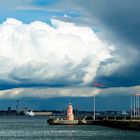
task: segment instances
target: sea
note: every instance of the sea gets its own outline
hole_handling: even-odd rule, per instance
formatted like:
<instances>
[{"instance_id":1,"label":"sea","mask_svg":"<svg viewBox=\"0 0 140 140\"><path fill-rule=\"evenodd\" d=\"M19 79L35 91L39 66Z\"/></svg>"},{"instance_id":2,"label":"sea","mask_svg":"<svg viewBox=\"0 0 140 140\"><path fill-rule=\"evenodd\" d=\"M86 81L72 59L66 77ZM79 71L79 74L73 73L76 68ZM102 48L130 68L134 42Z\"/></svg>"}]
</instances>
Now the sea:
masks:
<instances>
[{"instance_id":1,"label":"sea","mask_svg":"<svg viewBox=\"0 0 140 140\"><path fill-rule=\"evenodd\" d=\"M47 119L49 119L45 116L33 116L35 117L27 116L0 116L0 140L140 140L140 132L138 131L132 131L116 129L101 126L91 125L74 125L76 126L69 125L65 126L63 125L51 125L47 124Z\"/></svg>"}]
</instances>

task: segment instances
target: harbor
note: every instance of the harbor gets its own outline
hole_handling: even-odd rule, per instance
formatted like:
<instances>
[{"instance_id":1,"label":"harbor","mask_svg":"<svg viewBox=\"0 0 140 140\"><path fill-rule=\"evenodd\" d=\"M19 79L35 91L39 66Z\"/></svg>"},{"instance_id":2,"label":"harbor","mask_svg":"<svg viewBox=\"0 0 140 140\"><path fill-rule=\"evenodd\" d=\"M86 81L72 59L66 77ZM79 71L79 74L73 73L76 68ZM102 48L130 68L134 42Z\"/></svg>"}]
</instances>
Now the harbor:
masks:
<instances>
[{"instance_id":1,"label":"harbor","mask_svg":"<svg viewBox=\"0 0 140 140\"><path fill-rule=\"evenodd\" d=\"M71 102L68 104L66 109L62 110L34 110L29 108L31 107L26 107L22 108L20 105L20 100L16 100L15 105L15 109L12 110L11 106L10 108L9 106L7 110L0 110L0 116L10 116L8 117L16 116L20 117L21 116L29 116L33 117L38 116L42 116L46 117L46 120L49 125L87 125L102 126L120 129L129 130L135 130L139 131L140 129L140 94L138 93L134 93L136 94L132 94L129 96L130 100L130 109L125 111L112 111L114 110L99 111L97 110L98 104L96 101L97 96L93 96L93 111L81 111L74 107L73 106Z\"/></svg>"},{"instance_id":2,"label":"harbor","mask_svg":"<svg viewBox=\"0 0 140 140\"><path fill-rule=\"evenodd\" d=\"M0 140L140 140L140 47L140 0L55 0L0 0L0 93Z\"/></svg>"},{"instance_id":3,"label":"harbor","mask_svg":"<svg viewBox=\"0 0 140 140\"><path fill-rule=\"evenodd\" d=\"M0 129L0 139L3 140L34 140L32 139L39 140L46 140L44 139L51 140L72 140L70 139L79 140L95 140L93 139L100 140L126 140L139 140L140 135L139 131L130 131L126 130L124 131L116 129L112 129L111 127L107 127L96 125L49 125L46 121L47 117L45 116L36 116L32 117L26 116L0 116L0 124L1 122Z\"/></svg>"},{"instance_id":4,"label":"harbor","mask_svg":"<svg viewBox=\"0 0 140 140\"><path fill-rule=\"evenodd\" d=\"M92 115L82 116L83 115L74 116L73 112L73 108L71 103L70 102L67 108L66 115L66 116L61 117L63 116L56 117L54 116L49 118L47 121L50 125L97 125L102 126L115 128L119 129L130 130L135 130L140 131L140 94L138 93L131 95L131 105L130 110L129 112L125 112L121 114L116 114L118 113L111 114L112 112L110 114L102 115L96 112L96 108L95 95L94 98L94 111Z\"/></svg>"}]
</instances>

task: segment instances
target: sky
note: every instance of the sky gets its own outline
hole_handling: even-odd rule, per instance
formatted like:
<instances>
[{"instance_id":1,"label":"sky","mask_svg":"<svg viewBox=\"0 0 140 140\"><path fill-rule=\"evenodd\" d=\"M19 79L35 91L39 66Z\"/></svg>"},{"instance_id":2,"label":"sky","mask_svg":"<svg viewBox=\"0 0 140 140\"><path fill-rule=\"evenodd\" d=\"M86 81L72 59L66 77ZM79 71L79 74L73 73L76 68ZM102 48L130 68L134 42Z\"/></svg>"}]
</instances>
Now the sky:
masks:
<instances>
[{"instance_id":1,"label":"sky","mask_svg":"<svg viewBox=\"0 0 140 140\"><path fill-rule=\"evenodd\" d=\"M111 1L113 0L40 0L15 0L14 2L10 0L0 0L0 99L1 109L5 109L9 106L15 107L15 99L21 99L21 107L25 106L36 109L63 109L70 101L80 110L92 110L93 106L92 98L95 94L98 98L97 103L97 108L100 110L121 110L129 109L130 105L130 94L139 92L140 88L140 61L139 57L140 53L139 49L140 43L140 1L138 0L133 1L123 0ZM103 88L93 88L93 81L103 83Z\"/></svg>"}]
</instances>

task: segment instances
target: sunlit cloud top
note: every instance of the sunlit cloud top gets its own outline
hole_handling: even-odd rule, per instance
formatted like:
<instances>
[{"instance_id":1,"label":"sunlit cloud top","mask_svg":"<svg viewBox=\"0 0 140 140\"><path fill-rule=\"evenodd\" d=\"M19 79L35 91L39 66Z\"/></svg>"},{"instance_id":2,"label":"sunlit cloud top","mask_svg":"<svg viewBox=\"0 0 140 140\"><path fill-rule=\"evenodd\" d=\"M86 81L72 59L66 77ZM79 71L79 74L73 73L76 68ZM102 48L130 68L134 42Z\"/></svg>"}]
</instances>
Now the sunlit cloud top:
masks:
<instances>
[{"instance_id":1,"label":"sunlit cloud top","mask_svg":"<svg viewBox=\"0 0 140 140\"><path fill-rule=\"evenodd\" d=\"M112 58L111 52L116 48L110 45L106 42L102 41L89 27L83 27L78 26L73 23L68 23L60 21L55 19L51 19L52 26L45 23L39 21L33 22L29 24L23 24L22 22L15 19L9 19L0 25L0 40L1 44L0 51L1 72L0 70L1 80L19 86L30 86L35 85L56 86L75 85L88 84L93 81L94 77L96 76L96 72L99 67L101 62L105 62L107 59Z\"/></svg>"}]
</instances>

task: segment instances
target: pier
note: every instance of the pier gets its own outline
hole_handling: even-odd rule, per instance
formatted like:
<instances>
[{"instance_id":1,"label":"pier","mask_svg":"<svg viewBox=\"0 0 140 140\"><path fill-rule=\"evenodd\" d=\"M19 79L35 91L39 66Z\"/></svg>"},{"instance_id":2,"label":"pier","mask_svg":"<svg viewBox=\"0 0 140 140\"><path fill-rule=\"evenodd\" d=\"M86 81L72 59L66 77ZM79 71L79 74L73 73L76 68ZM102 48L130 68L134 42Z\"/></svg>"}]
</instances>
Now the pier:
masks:
<instances>
[{"instance_id":1,"label":"pier","mask_svg":"<svg viewBox=\"0 0 140 140\"><path fill-rule=\"evenodd\" d=\"M85 123L80 123L83 125L98 125L102 126L115 128L119 129L130 130L135 130L140 131L140 120L98 120L92 121L90 120Z\"/></svg>"}]
</instances>

